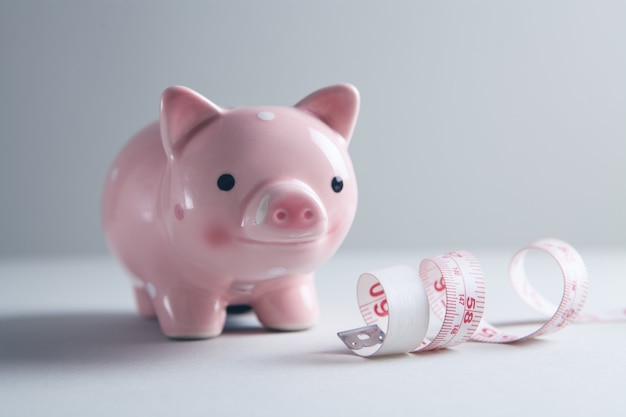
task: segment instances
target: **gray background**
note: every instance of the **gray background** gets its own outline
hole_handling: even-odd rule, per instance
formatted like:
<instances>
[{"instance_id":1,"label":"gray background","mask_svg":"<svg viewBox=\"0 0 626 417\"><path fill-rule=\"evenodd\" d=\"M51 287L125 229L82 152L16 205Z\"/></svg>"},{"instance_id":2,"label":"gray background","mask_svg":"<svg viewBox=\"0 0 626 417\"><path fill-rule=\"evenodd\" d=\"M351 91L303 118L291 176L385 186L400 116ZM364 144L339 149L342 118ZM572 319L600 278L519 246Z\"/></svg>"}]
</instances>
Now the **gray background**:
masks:
<instances>
[{"instance_id":1,"label":"gray background","mask_svg":"<svg viewBox=\"0 0 626 417\"><path fill-rule=\"evenodd\" d=\"M292 104L316 88L339 82L352 82L361 91L362 109L351 150L360 186L359 212L344 249L369 249L403 247L459 247L523 245L539 237L556 236L576 245L626 246L625 208L626 62L626 2L594 1L404 1L220 1L0 1L0 211L0 256L26 256L106 253L99 218L100 191L108 165L130 135L157 116L159 95L168 85L187 84L220 105Z\"/></svg>"}]
</instances>

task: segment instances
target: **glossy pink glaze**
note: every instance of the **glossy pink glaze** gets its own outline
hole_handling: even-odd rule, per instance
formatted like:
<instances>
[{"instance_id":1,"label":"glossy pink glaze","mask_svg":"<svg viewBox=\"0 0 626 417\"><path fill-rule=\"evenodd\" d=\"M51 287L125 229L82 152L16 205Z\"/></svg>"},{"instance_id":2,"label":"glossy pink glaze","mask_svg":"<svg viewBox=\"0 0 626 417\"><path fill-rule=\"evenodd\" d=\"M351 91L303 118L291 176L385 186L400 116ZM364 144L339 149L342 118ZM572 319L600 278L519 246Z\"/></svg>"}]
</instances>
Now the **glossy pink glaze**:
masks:
<instances>
[{"instance_id":1,"label":"glossy pink glaze","mask_svg":"<svg viewBox=\"0 0 626 417\"><path fill-rule=\"evenodd\" d=\"M121 151L109 170L103 194L103 225L110 249L136 279L133 283L139 313L146 317L157 317L164 333L171 338L208 338L222 333L227 305L250 304L265 327L283 330L299 330L312 326L318 319L318 308L313 279L315 270L332 256L347 234L356 212L357 190L355 175L347 150L358 113L359 99L357 90L349 85L336 85L316 91L292 107L268 106L224 110L188 88L171 86L162 94L160 119L136 134Z\"/></svg>"}]
</instances>

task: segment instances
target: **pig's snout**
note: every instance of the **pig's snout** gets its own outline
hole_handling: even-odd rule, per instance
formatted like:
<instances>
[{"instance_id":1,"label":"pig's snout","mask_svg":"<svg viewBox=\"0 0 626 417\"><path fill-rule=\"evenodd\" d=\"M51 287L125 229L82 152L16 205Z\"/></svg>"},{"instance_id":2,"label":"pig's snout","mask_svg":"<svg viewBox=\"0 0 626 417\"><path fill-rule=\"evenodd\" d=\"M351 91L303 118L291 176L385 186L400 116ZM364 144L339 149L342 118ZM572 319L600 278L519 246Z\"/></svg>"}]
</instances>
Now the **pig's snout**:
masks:
<instances>
[{"instance_id":1,"label":"pig's snout","mask_svg":"<svg viewBox=\"0 0 626 417\"><path fill-rule=\"evenodd\" d=\"M328 223L327 214L317 194L307 185L298 181L286 181L262 187L251 199L245 210L242 226L247 237L253 240L265 242L277 242L284 243L314 240L326 233Z\"/></svg>"},{"instance_id":2,"label":"pig's snout","mask_svg":"<svg viewBox=\"0 0 626 417\"><path fill-rule=\"evenodd\" d=\"M257 211L259 223L266 222L278 228L293 229L306 229L314 225L320 216L320 211L314 200L305 195L291 193L271 198L268 194Z\"/></svg>"}]
</instances>

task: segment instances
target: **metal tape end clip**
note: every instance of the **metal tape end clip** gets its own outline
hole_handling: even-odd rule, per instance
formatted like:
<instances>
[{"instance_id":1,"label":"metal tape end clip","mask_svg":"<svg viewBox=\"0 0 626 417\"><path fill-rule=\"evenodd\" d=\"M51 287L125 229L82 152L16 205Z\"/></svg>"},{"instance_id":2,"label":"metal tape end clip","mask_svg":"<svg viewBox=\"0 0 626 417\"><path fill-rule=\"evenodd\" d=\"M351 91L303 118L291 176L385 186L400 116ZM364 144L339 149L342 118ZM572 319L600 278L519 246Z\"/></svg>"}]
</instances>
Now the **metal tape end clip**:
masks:
<instances>
[{"instance_id":1,"label":"metal tape end clip","mask_svg":"<svg viewBox=\"0 0 626 417\"><path fill-rule=\"evenodd\" d=\"M339 332L337 333L338 337L342 340L347 347L352 350L357 350L383 343L386 334L375 324L370 326Z\"/></svg>"}]
</instances>

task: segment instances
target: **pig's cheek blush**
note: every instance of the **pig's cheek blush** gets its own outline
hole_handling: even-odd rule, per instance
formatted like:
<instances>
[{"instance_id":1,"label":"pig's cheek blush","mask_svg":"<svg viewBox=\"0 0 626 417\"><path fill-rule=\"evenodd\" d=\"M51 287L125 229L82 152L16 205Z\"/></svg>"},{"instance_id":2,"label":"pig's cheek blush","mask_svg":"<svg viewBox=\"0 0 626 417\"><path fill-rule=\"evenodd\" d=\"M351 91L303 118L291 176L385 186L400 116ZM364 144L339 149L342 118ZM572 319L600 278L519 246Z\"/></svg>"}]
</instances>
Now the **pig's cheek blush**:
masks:
<instances>
[{"instance_id":1,"label":"pig's cheek blush","mask_svg":"<svg viewBox=\"0 0 626 417\"><path fill-rule=\"evenodd\" d=\"M215 248L221 248L225 247L229 245L232 239L231 235L224 227L218 226L210 226L205 229L204 235L205 241L210 247Z\"/></svg>"}]
</instances>

